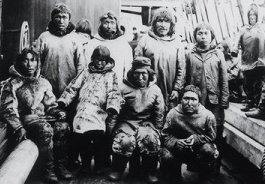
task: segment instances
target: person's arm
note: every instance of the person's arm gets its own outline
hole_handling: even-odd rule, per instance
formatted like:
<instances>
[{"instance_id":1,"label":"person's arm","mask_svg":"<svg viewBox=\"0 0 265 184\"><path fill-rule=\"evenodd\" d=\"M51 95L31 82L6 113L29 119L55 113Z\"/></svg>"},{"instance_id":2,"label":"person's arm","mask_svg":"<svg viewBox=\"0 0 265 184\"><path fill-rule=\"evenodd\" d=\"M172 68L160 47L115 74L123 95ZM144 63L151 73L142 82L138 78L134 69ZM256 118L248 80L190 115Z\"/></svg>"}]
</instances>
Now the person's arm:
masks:
<instances>
[{"instance_id":1,"label":"person's arm","mask_svg":"<svg viewBox=\"0 0 265 184\"><path fill-rule=\"evenodd\" d=\"M146 43L146 36L143 36L139 41L135 49L134 50L134 58L140 56L144 56L144 50Z\"/></svg>"},{"instance_id":2,"label":"person's arm","mask_svg":"<svg viewBox=\"0 0 265 184\"><path fill-rule=\"evenodd\" d=\"M154 124L155 128L158 128L156 129L161 130L163 128L163 124L165 111L165 105L164 101L163 96L160 89L158 87L157 89L157 93L156 98L154 104Z\"/></svg>"},{"instance_id":3,"label":"person's arm","mask_svg":"<svg viewBox=\"0 0 265 184\"><path fill-rule=\"evenodd\" d=\"M52 87L50 83L49 82L45 80L46 92L45 90L44 96L42 101L45 107L46 112L51 115L59 119L59 120L63 120L66 119L66 112L59 108L57 101L56 103L56 98L52 91Z\"/></svg>"},{"instance_id":4,"label":"person's arm","mask_svg":"<svg viewBox=\"0 0 265 184\"><path fill-rule=\"evenodd\" d=\"M169 112L166 118L166 120L162 130L162 141L163 139L164 146L170 150L174 150L176 149L180 151L184 149L185 145L183 141L184 140L177 139L174 135L174 130L172 124L174 120L172 116L172 113Z\"/></svg>"},{"instance_id":5,"label":"person's arm","mask_svg":"<svg viewBox=\"0 0 265 184\"><path fill-rule=\"evenodd\" d=\"M74 60L76 61L74 61L76 65L77 73L78 74L80 73L87 67L88 61L86 61L85 54L84 46L81 44L76 44L75 53Z\"/></svg>"},{"instance_id":6,"label":"person's arm","mask_svg":"<svg viewBox=\"0 0 265 184\"><path fill-rule=\"evenodd\" d=\"M194 139L194 145L198 146L202 145L206 143L211 143L215 140L216 136L216 120L213 114L211 114L207 117L205 125L205 131L200 134L193 134L192 136Z\"/></svg>"},{"instance_id":7,"label":"person's arm","mask_svg":"<svg viewBox=\"0 0 265 184\"><path fill-rule=\"evenodd\" d=\"M217 52L220 60L219 71L219 79L220 77L219 86L220 84L221 104L220 102L221 107L226 108L230 107L229 106L229 97L228 80L227 66L223 53L219 52Z\"/></svg>"},{"instance_id":8,"label":"person's arm","mask_svg":"<svg viewBox=\"0 0 265 184\"><path fill-rule=\"evenodd\" d=\"M18 100L16 96L16 90L13 84L12 85L12 81L11 81L4 85L1 96L0 111L1 116L3 120L11 126L14 131L15 131L23 127L23 125L20 119L19 113L18 110Z\"/></svg>"},{"instance_id":9,"label":"person's arm","mask_svg":"<svg viewBox=\"0 0 265 184\"><path fill-rule=\"evenodd\" d=\"M121 95L118 85L118 80L116 74L113 72L108 79L107 86L107 103L106 110L108 114L108 116L106 120L106 131L108 135L111 135L116 123L117 117L118 114L120 110L120 106L122 98Z\"/></svg>"},{"instance_id":10,"label":"person's arm","mask_svg":"<svg viewBox=\"0 0 265 184\"><path fill-rule=\"evenodd\" d=\"M132 49L129 44L125 43L127 44L127 49L123 49L126 50L126 54L124 54L124 64L123 75L123 79L126 78L127 72L131 69L132 65L133 57L133 53Z\"/></svg>"},{"instance_id":11,"label":"person's arm","mask_svg":"<svg viewBox=\"0 0 265 184\"><path fill-rule=\"evenodd\" d=\"M84 70L76 76L69 84L65 89L64 91L60 97L57 101L57 103L64 104L61 106L67 107L75 98L78 94L81 87L83 83L85 74L86 71Z\"/></svg>"},{"instance_id":12,"label":"person's arm","mask_svg":"<svg viewBox=\"0 0 265 184\"><path fill-rule=\"evenodd\" d=\"M177 57L177 61L176 61L178 64L176 70L176 74L174 84L173 90L170 98L173 99L175 99L179 97L180 90L183 88L185 81L186 71L186 67L185 54L184 49L181 45L180 48L178 50Z\"/></svg>"}]
</instances>

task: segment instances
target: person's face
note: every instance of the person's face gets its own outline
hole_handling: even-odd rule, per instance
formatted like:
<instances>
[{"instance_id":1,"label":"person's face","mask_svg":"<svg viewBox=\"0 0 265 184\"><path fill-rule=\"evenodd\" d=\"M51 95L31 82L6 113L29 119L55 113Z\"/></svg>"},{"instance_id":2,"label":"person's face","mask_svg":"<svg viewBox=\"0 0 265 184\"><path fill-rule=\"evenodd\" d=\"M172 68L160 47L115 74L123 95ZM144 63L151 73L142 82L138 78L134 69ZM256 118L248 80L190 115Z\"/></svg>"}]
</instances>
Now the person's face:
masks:
<instances>
[{"instance_id":1,"label":"person's face","mask_svg":"<svg viewBox=\"0 0 265 184\"><path fill-rule=\"evenodd\" d=\"M103 20L102 23L102 27L104 32L108 34L112 34L116 33L117 29L117 27L115 19L114 19L107 18Z\"/></svg>"},{"instance_id":2,"label":"person's face","mask_svg":"<svg viewBox=\"0 0 265 184\"><path fill-rule=\"evenodd\" d=\"M37 61L31 53L28 53L23 61L22 60L21 66L22 68L21 69L24 75L29 77L33 77L34 75L37 70Z\"/></svg>"},{"instance_id":3,"label":"person's face","mask_svg":"<svg viewBox=\"0 0 265 184\"><path fill-rule=\"evenodd\" d=\"M55 14L53 18L53 20L58 29L62 31L65 30L66 30L67 26L68 27L70 19L69 21L69 14L65 13L57 13L59 14Z\"/></svg>"},{"instance_id":4,"label":"person's face","mask_svg":"<svg viewBox=\"0 0 265 184\"><path fill-rule=\"evenodd\" d=\"M189 114L193 114L198 110L199 104L199 99L197 94L193 92L189 91L187 92L185 92L182 98L181 102L183 110L184 113Z\"/></svg>"},{"instance_id":5,"label":"person's face","mask_svg":"<svg viewBox=\"0 0 265 184\"><path fill-rule=\"evenodd\" d=\"M170 30L170 20L166 18L161 18L163 17L159 18L158 17L157 21L155 25L157 34L159 35L157 36L163 37L167 35L168 35L168 34Z\"/></svg>"},{"instance_id":6,"label":"person's face","mask_svg":"<svg viewBox=\"0 0 265 184\"><path fill-rule=\"evenodd\" d=\"M101 58L96 58L93 60L94 66L95 68L99 70L105 69L104 68L106 65L106 60Z\"/></svg>"},{"instance_id":7,"label":"person's face","mask_svg":"<svg viewBox=\"0 0 265 184\"><path fill-rule=\"evenodd\" d=\"M199 46L204 47L209 46L211 42L211 34L210 30L206 29L207 28L203 28L199 30L198 30L196 34L196 40L199 45Z\"/></svg>"},{"instance_id":8,"label":"person's face","mask_svg":"<svg viewBox=\"0 0 265 184\"><path fill-rule=\"evenodd\" d=\"M257 17L255 13L253 12L255 11L250 11L249 14L249 24L251 25L255 25L257 22Z\"/></svg>"},{"instance_id":9,"label":"person's face","mask_svg":"<svg viewBox=\"0 0 265 184\"><path fill-rule=\"evenodd\" d=\"M136 69L133 74L134 84L135 82L136 87L141 87L139 88L146 87L148 85L149 75L148 71L146 70L148 69Z\"/></svg>"}]
</instances>

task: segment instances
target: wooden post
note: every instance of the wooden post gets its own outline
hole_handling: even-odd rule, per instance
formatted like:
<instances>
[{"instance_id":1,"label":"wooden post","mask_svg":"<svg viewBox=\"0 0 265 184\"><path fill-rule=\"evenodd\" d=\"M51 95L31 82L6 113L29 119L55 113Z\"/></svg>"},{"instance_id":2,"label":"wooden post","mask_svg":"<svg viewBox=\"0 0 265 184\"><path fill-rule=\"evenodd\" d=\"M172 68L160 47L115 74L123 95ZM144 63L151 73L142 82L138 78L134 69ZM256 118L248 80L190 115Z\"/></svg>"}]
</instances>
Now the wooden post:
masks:
<instances>
[{"instance_id":1,"label":"wooden post","mask_svg":"<svg viewBox=\"0 0 265 184\"><path fill-rule=\"evenodd\" d=\"M22 142L21 142L7 158L0 168L0 183L3 184L24 184L36 160L38 156L38 149L36 145L31 141L30 140L26 140Z\"/></svg>"}]
</instances>

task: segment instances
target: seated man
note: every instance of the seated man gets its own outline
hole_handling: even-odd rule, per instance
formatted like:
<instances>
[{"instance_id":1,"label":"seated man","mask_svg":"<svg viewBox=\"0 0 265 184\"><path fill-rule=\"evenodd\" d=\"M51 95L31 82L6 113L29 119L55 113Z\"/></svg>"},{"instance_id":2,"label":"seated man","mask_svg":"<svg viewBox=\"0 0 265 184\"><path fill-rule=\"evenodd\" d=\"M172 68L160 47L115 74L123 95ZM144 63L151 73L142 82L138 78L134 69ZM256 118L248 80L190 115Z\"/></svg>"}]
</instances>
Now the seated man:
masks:
<instances>
[{"instance_id":1,"label":"seated man","mask_svg":"<svg viewBox=\"0 0 265 184\"><path fill-rule=\"evenodd\" d=\"M37 58L37 54L31 49L25 48L18 56L17 61L14 65L10 67L9 71L12 77L7 81L3 87L0 104L0 110L1 120L5 122L13 129L15 138L17 144L23 140L28 138L35 142L39 149L39 157L44 167L44 178L49 183L58 182L58 179L55 173L54 163L56 163L56 169L58 176L64 179L68 179L72 178L72 174L65 168L66 154L66 138L67 134L70 130L69 126L66 122L62 122L66 116L65 112L62 111L57 108L56 98L52 91L52 86L48 81L40 75L40 63Z\"/></svg>"},{"instance_id":2,"label":"seated man","mask_svg":"<svg viewBox=\"0 0 265 184\"><path fill-rule=\"evenodd\" d=\"M160 138L159 131L163 126L164 108L165 108L162 94L160 89L155 83L154 71L150 68L151 62L149 58L139 57L132 62L132 68L127 75L127 80L125 80L121 89L121 92L124 97L125 103L122 107L114 130L114 138L112 147L113 155L113 170L109 175L109 179L113 181L117 181L121 179L124 170L128 161L130 162L129 174L136 176L139 174L140 166L140 155L142 158L142 162L143 172L145 175L148 183L154 183L158 181L156 174L158 159L158 155L160 148Z\"/></svg>"},{"instance_id":3,"label":"seated man","mask_svg":"<svg viewBox=\"0 0 265 184\"><path fill-rule=\"evenodd\" d=\"M219 154L214 143L213 143L216 137L216 121L214 115L202 105L199 102L201 95L199 88L193 85L189 85L184 88L181 103L168 113L162 132L162 136L164 143L164 148L162 149L161 162L161 168L167 175L168 180L174 183L179 180L181 180L181 164L186 162L189 166L193 166L193 170L197 165L197 168L200 172L200 174L205 174L210 171L211 167L209 166L213 166Z\"/></svg>"}]
</instances>

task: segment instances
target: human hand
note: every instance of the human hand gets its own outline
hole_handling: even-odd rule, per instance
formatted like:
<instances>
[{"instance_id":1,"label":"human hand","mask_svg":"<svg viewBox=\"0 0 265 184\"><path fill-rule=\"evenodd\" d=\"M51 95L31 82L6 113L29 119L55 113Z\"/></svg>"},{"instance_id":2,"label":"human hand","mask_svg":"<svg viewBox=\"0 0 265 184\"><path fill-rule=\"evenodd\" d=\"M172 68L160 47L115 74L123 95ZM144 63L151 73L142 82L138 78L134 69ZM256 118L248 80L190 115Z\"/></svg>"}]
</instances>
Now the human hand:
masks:
<instances>
[{"instance_id":1,"label":"human hand","mask_svg":"<svg viewBox=\"0 0 265 184\"><path fill-rule=\"evenodd\" d=\"M185 144L186 149L187 148L191 148L193 146L194 142L194 137L192 134L191 136L184 140Z\"/></svg>"},{"instance_id":2,"label":"human hand","mask_svg":"<svg viewBox=\"0 0 265 184\"><path fill-rule=\"evenodd\" d=\"M23 128L19 128L21 129L17 130L16 135L16 142L19 143L26 139L27 139L26 134L26 130Z\"/></svg>"},{"instance_id":3,"label":"human hand","mask_svg":"<svg viewBox=\"0 0 265 184\"><path fill-rule=\"evenodd\" d=\"M62 121L66 120L66 115L67 117L66 112L62 111L59 111L56 115L58 119L58 120Z\"/></svg>"},{"instance_id":4,"label":"human hand","mask_svg":"<svg viewBox=\"0 0 265 184\"><path fill-rule=\"evenodd\" d=\"M186 144L184 139L181 139L177 140L177 141L175 145L176 148L180 151L181 151L185 148L185 144Z\"/></svg>"},{"instance_id":5,"label":"human hand","mask_svg":"<svg viewBox=\"0 0 265 184\"><path fill-rule=\"evenodd\" d=\"M173 90L169 98L171 100L177 100L179 96L179 95L178 91L174 90Z\"/></svg>"}]
</instances>

